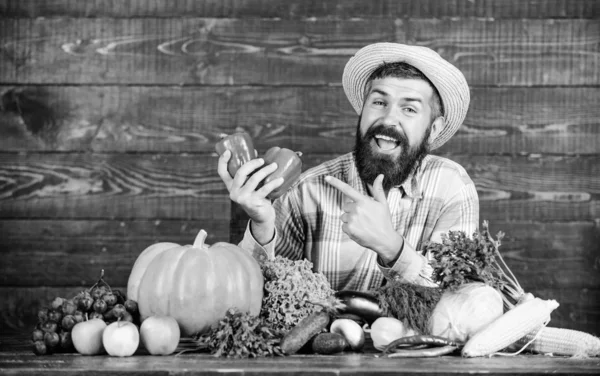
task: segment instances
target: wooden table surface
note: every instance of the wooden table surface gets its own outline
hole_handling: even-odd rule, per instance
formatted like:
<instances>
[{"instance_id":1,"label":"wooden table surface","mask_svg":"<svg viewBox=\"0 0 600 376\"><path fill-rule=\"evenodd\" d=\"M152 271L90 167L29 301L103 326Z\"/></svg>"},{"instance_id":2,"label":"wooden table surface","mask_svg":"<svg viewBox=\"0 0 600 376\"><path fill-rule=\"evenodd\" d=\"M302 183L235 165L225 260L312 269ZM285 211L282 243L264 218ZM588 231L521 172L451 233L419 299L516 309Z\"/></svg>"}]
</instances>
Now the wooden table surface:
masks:
<instances>
[{"instance_id":1,"label":"wooden table surface","mask_svg":"<svg viewBox=\"0 0 600 376\"><path fill-rule=\"evenodd\" d=\"M370 346L366 346L364 353L344 353L330 356L316 355L296 355L292 356L246 359L216 358L208 354L199 353L164 356L137 355L124 358L111 357L107 355L91 356L84 356L77 354L58 354L43 356L37 356L32 353L29 340L26 336L3 336L0 332L0 375L111 375L220 375L224 374L237 375L275 375L279 374L298 375L444 375L448 374L527 375L555 374L562 375L600 375L600 358L577 359L573 358L536 355L521 355L513 357L498 356L489 358L463 358L459 356L447 356L435 358L423 358L405 359L376 357L378 352Z\"/></svg>"},{"instance_id":2,"label":"wooden table surface","mask_svg":"<svg viewBox=\"0 0 600 376\"><path fill-rule=\"evenodd\" d=\"M309 375L340 375L344 374L361 375L416 375L475 374L498 375L538 375L547 374L570 375L600 375L600 358L576 359L560 357L538 356L528 356L480 358L469 359L458 356L447 356L435 358L393 359L376 357L372 354L363 354L349 353L330 356L302 355L268 358L240 359L230 359L216 358L206 354L184 354L176 356L138 356L119 358L104 355L98 356L84 356L76 354L68 354L41 356L23 352L0 352L0 375L200 375L215 375L220 374L243 375L274 375L278 374Z\"/></svg>"}]
</instances>

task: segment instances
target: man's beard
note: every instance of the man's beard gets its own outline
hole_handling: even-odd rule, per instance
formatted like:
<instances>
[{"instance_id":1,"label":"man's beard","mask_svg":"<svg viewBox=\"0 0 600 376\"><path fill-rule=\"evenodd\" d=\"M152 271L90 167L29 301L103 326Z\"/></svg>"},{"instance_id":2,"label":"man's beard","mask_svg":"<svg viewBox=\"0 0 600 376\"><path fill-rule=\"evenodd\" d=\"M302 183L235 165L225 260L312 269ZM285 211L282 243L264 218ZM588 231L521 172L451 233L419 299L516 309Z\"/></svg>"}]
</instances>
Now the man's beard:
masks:
<instances>
[{"instance_id":1,"label":"man's beard","mask_svg":"<svg viewBox=\"0 0 600 376\"><path fill-rule=\"evenodd\" d=\"M358 128L357 126L354 156L360 178L367 184L372 184L377 176L381 174L384 174L383 187L386 192L392 187L401 185L409 176L414 171L418 169L423 159L429 152L428 139L431 131L431 127L428 128L424 137L420 145L413 149L410 146L407 138L394 127L380 125L369 128L364 136L361 135L360 128L360 117ZM398 157L379 153L373 151L370 143L375 134L383 134L399 140L399 145L401 152Z\"/></svg>"}]
</instances>

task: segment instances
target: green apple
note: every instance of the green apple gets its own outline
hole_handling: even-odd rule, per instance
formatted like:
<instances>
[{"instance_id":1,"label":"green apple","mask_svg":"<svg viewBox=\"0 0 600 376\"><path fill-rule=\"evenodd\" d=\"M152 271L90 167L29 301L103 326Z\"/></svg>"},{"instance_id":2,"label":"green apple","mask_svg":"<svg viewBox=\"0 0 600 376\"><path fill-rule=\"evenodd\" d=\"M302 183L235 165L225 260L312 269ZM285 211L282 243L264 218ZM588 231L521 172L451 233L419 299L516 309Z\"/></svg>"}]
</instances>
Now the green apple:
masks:
<instances>
[{"instance_id":1,"label":"green apple","mask_svg":"<svg viewBox=\"0 0 600 376\"><path fill-rule=\"evenodd\" d=\"M150 316L144 320L140 328L140 332L141 342L151 355L169 355L173 353L179 344L180 336L180 329L176 319L170 316L162 315L158 315L154 316Z\"/></svg>"},{"instance_id":2,"label":"green apple","mask_svg":"<svg viewBox=\"0 0 600 376\"><path fill-rule=\"evenodd\" d=\"M104 351L103 342L103 333L107 326L103 320L99 319L90 319L92 320L83 321L78 323L72 328L71 337L73 344L78 353L85 355L95 355L100 354Z\"/></svg>"},{"instance_id":3,"label":"green apple","mask_svg":"<svg viewBox=\"0 0 600 376\"><path fill-rule=\"evenodd\" d=\"M108 354L112 356L124 357L133 355L139 346L140 340L139 332L137 326L131 322L119 320L108 325L103 334L102 339L104 347Z\"/></svg>"}]
</instances>

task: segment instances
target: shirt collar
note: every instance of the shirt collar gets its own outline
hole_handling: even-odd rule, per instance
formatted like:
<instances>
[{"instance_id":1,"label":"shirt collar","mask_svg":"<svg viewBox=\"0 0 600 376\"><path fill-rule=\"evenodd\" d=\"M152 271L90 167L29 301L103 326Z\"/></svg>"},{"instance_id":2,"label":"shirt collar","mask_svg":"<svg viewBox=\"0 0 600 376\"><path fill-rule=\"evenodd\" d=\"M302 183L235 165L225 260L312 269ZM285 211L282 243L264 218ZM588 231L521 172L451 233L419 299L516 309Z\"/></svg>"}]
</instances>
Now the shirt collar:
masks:
<instances>
[{"instance_id":1,"label":"shirt collar","mask_svg":"<svg viewBox=\"0 0 600 376\"><path fill-rule=\"evenodd\" d=\"M423 196L419 182L421 176L429 158L428 154L423 160L419 168L411 173L407 179L400 185L395 187L402 190L407 196L413 199L422 199ZM362 194L369 195L368 189L365 183L360 179L353 153L349 153L349 160L345 170L346 178L347 183Z\"/></svg>"}]
</instances>

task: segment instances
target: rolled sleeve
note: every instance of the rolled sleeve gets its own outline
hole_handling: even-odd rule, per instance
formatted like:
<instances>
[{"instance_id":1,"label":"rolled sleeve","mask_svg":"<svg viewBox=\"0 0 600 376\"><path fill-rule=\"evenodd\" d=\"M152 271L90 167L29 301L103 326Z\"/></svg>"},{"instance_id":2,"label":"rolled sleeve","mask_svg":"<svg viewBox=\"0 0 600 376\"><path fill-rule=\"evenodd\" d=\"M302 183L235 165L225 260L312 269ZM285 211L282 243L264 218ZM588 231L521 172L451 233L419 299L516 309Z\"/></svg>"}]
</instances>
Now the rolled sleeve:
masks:
<instances>
[{"instance_id":1,"label":"rolled sleeve","mask_svg":"<svg viewBox=\"0 0 600 376\"><path fill-rule=\"evenodd\" d=\"M248 221L246 229L243 238L238 245L241 248L249 252L257 261L262 262L268 260L274 259L275 255L275 246L277 238L277 229L275 229L275 234L273 238L270 242L264 245L259 244L253 236L250 227L250 221Z\"/></svg>"},{"instance_id":2,"label":"rolled sleeve","mask_svg":"<svg viewBox=\"0 0 600 376\"><path fill-rule=\"evenodd\" d=\"M379 265L380 269L386 278L389 279L401 282L421 285L426 286L435 286L435 283L431 279L432 269L427 260L424 256L417 252L415 248L405 240L401 253L395 263L390 267Z\"/></svg>"}]
</instances>

